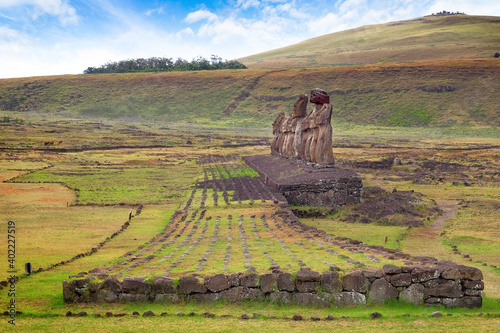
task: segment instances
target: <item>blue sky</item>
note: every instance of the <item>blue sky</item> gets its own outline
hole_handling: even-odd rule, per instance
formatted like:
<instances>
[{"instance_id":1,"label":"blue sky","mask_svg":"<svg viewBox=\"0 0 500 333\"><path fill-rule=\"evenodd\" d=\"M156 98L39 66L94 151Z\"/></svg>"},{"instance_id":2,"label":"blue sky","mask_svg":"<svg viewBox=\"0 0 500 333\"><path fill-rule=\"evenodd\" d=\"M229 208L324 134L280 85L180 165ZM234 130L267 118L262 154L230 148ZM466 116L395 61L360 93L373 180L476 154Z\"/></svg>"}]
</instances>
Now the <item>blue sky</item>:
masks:
<instances>
[{"instance_id":1,"label":"blue sky","mask_svg":"<svg viewBox=\"0 0 500 333\"><path fill-rule=\"evenodd\" d=\"M100 66L106 62L141 57L163 57L191 59L198 56L210 57L213 53L225 59L233 59L293 44L316 36L366 25L414 18L443 10L464 12L471 15L489 15L500 16L500 1L496 0L345 0L341 1L309 0L222 0L218 1L104 0L0 0L0 78L82 73L88 66Z\"/></svg>"}]
</instances>

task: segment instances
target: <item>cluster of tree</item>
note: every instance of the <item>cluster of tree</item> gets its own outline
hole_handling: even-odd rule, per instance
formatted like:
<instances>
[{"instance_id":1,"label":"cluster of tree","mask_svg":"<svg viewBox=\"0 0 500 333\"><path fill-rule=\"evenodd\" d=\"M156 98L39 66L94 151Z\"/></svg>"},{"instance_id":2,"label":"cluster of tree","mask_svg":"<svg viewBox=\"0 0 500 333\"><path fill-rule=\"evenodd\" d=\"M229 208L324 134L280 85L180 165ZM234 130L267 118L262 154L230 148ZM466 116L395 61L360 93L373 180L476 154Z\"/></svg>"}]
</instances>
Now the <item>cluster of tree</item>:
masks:
<instances>
[{"instance_id":1,"label":"cluster of tree","mask_svg":"<svg viewBox=\"0 0 500 333\"><path fill-rule=\"evenodd\" d=\"M499 58L500 57L500 53L498 52L497 51L494 55L494 58Z\"/></svg>"},{"instance_id":2,"label":"cluster of tree","mask_svg":"<svg viewBox=\"0 0 500 333\"><path fill-rule=\"evenodd\" d=\"M116 62L109 62L99 67L89 67L83 71L84 74L113 73L146 72L182 71L212 70L225 69L246 69L247 67L238 61L232 60L223 60L219 56L212 55L210 60L204 58L200 56L194 59L190 62L181 58L174 61L172 58L157 57L153 57L146 59L142 58L134 59L129 59Z\"/></svg>"},{"instance_id":3,"label":"cluster of tree","mask_svg":"<svg viewBox=\"0 0 500 333\"><path fill-rule=\"evenodd\" d=\"M467 15L463 12L451 12L445 11L443 10L442 12L434 13L432 13L433 16L437 16L452 15Z\"/></svg>"}]
</instances>

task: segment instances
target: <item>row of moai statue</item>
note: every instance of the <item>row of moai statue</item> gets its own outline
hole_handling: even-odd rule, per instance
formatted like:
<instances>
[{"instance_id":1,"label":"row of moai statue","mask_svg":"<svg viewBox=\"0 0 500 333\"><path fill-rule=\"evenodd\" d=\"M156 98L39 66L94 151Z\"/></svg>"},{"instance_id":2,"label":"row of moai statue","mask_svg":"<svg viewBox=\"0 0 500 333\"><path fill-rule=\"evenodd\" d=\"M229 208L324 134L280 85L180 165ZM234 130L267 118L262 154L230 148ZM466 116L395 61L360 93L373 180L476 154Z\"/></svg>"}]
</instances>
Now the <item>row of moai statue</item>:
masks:
<instances>
[{"instance_id":1,"label":"row of moai statue","mask_svg":"<svg viewBox=\"0 0 500 333\"><path fill-rule=\"evenodd\" d=\"M280 155L286 157L292 157L323 165L332 165L335 163L332 148L332 129L331 124L332 108L328 94L319 87L310 91L309 101L313 104L311 111L307 112L308 99L307 95L301 94L299 98L295 103L292 115L286 117L283 112L278 115L273 124L273 133L274 135L271 146L271 153Z\"/></svg>"}]
</instances>

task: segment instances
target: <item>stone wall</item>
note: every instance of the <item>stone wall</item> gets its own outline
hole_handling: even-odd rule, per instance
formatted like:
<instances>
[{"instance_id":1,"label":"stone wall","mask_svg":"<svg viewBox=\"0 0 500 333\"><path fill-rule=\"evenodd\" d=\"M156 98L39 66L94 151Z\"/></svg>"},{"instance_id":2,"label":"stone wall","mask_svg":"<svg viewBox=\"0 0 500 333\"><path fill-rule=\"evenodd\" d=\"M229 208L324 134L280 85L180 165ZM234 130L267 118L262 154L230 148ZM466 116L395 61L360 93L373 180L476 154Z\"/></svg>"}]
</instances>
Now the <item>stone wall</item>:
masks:
<instances>
[{"instance_id":1,"label":"stone wall","mask_svg":"<svg viewBox=\"0 0 500 333\"><path fill-rule=\"evenodd\" d=\"M386 265L381 270L360 270L344 275L336 270L320 274L304 267L294 275L284 272L278 268L272 268L272 273L259 275L255 273L226 275L220 274L202 279L192 276L180 277L178 282L166 277L157 277L147 280L140 278L126 278L121 282L110 276L100 283L88 278L63 282L63 295L65 303L102 302L143 302L166 303L195 300L201 302L215 301L220 299L230 302L240 302L246 300L266 300L279 303L291 303L321 307L374 304L395 300L417 304L473 308L482 306L481 292L484 288L483 277L481 270L448 262L444 262L431 266L417 266L401 267Z\"/></svg>"}]
</instances>

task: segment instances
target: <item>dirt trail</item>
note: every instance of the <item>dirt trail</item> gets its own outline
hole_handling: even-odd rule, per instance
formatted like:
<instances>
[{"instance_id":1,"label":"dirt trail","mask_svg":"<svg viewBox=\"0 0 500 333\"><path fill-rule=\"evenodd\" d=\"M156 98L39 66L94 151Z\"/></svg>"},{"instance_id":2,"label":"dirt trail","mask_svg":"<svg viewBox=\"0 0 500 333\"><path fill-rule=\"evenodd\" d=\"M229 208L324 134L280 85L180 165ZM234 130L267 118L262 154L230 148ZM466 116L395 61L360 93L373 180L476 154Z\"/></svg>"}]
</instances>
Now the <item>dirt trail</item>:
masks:
<instances>
[{"instance_id":1,"label":"dirt trail","mask_svg":"<svg viewBox=\"0 0 500 333\"><path fill-rule=\"evenodd\" d=\"M402 251L413 255L432 256L438 258L448 257L450 253L449 248L442 244L439 234L441 229L444 227L446 221L454 217L458 210L458 206L456 202L452 200L441 200L437 202L439 207L444 213L436 219L428 228L414 228L412 232L408 236L403 243Z\"/></svg>"},{"instance_id":2,"label":"dirt trail","mask_svg":"<svg viewBox=\"0 0 500 333\"><path fill-rule=\"evenodd\" d=\"M454 202L450 200L440 200L442 201L437 201L438 206L443 212L444 213L440 216L430 225L429 230L436 231L437 231L443 228L444 226L445 221L449 220L450 219L457 213L458 209L458 205Z\"/></svg>"}]
</instances>

